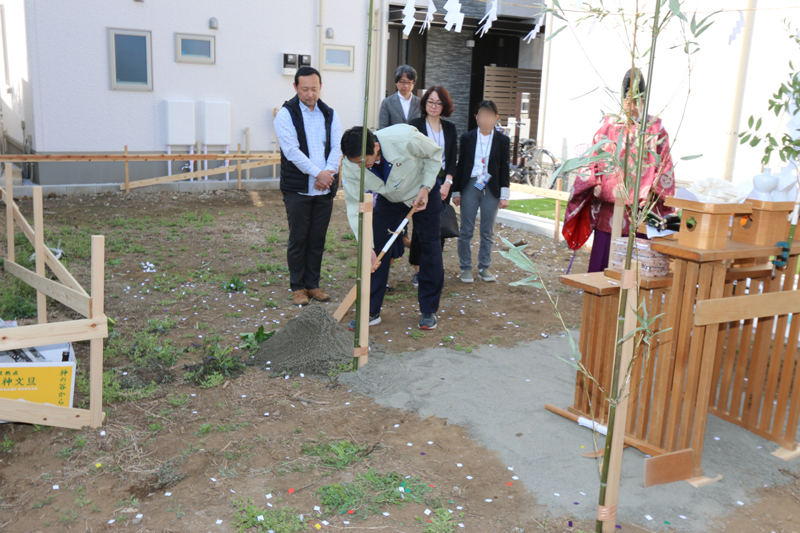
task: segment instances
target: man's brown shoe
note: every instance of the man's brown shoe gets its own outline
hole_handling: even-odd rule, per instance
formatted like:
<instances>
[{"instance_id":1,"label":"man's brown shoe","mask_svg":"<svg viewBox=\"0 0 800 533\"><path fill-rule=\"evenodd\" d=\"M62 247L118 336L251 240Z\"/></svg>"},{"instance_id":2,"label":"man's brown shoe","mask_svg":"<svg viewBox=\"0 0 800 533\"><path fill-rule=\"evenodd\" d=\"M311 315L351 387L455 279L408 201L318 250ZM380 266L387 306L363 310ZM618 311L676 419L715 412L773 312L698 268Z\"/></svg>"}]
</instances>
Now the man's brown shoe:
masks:
<instances>
[{"instance_id":1,"label":"man's brown shoe","mask_svg":"<svg viewBox=\"0 0 800 533\"><path fill-rule=\"evenodd\" d=\"M308 290L304 289L300 289L293 292L293 300L294 304L299 305L305 305L309 304Z\"/></svg>"},{"instance_id":2,"label":"man's brown shoe","mask_svg":"<svg viewBox=\"0 0 800 533\"><path fill-rule=\"evenodd\" d=\"M330 296L320 289L316 288L317 289L308 289L308 295L315 300L322 302L326 302L330 300Z\"/></svg>"}]
</instances>

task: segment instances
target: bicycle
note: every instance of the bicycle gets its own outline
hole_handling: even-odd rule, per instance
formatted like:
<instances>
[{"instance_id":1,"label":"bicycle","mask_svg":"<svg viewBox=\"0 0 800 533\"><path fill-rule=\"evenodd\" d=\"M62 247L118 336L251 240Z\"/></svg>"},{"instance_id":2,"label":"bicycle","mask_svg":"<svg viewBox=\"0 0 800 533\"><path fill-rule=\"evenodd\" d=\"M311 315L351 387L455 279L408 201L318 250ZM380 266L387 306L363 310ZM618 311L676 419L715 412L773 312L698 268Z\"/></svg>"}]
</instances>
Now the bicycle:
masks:
<instances>
[{"instance_id":1,"label":"bicycle","mask_svg":"<svg viewBox=\"0 0 800 533\"><path fill-rule=\"evenodd\" d=\"M520 139L518 160L513 162L513 142L511 148L512 163L518 163L510 165L510 173L511 181L532 186L553 189L556 181L551 179L553 174L560 163L558 159L549 151L543 148L537 148L535 139Z\"/></svg>"}]
</instances>

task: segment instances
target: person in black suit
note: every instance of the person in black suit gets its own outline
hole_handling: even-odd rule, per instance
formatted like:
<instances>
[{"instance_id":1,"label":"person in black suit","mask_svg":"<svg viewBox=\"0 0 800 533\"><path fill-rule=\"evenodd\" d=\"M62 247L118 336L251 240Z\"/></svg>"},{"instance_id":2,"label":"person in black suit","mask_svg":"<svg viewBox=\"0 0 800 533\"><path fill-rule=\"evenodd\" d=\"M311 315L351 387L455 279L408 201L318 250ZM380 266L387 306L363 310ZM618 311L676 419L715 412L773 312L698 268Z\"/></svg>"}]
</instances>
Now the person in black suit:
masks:
<instances>
[{"instance_id":1,"label":"person in black suit","mask_svg":"<svg viewBox=\"0 0 800 533\"><path fill-rule=\"evenodd\" d=\"M439 86L430 86L420 100L420 116L409 121L409 125L416 127L420 132L432 139L444 149L442 168L438 177L442 201L446 204L450 202L450 191L456 171L457 159L457 132L455 124L443 118L451 116L455 106L446 88ZM409 253L409 263L415 267L415 273L412 284L417 288L421 252L418 235L415 226L412 236ZM442 248L446 239L442 239Z\"/></svg>"},{"instance_id":2,"label":"person in black suit","mask_svg":"<svg viewBox=\"0 0 800 533\"><path fill-rule=\"evenodd\" d=\"M478 209L480 209L480 246L478 260L479 277L486 282L496 282L495 275L490 271L492 249L494 241L494 225L498 209L508 208L510 194L509 179L510 142L508 137L497 132L495 128L498 118L498 110L496 104L490 100L483 100L478 106L476 112L477 129L462 135L460 141L460 155L452 187L452 198L454 205L461 207L460 234L458 240L458 250L461 269L461 281L465 283L473 283L472 269L471 246Z\"/></svg>"}]
</instances>

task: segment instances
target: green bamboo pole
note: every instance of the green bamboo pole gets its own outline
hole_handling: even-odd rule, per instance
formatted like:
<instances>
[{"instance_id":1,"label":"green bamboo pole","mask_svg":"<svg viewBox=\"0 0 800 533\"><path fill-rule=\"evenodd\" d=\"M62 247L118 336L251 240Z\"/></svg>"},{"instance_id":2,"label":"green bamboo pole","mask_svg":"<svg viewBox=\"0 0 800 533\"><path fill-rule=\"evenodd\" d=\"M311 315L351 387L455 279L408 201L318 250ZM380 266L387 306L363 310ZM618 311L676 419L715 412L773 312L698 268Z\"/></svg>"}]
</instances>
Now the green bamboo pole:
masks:
<instances>
[{"instance_id":1,"label":"green bamboo pole","mask_svg":"<svg viewBox=\"0 0 800 533\"><path fill-rule=\"evenodd\" d=\"M370 0L369 4L366 67L365 91L363 117L362 142L360 169L359 198L359 204L364 203L364 184L367 141L368 111L370 83L372 38L373 30L373 4L374 0ZM356 319L354 341L354 348L358 348L360 343L360 330L362 297L362 263L370 258L363 258L363 246L358 246L356 273L357 278L356 309ZM359 209L358 222L358 242L363 244L363 212ZM358 357L353 356L353 370L358 370Z\"/></svg>"},{"instance_id":2,"label":"green bamboo pole","mask_svg":"<svg viewBox=\"0 0 800 533\"><path fill-rule=\"evenodd\" d=\"M639 150L634 181L634 191L631 211L629 232L624 270L630 270L636 228L631 226L636 222L641 181L641 172L643 163L650 98L656 46L658 34L660 9L662 2L658 1L655 5L655 9L650 49L644 108L641 116L639 134L640 140L638 144ZM601 484L599 498L599 506L605 506L607 484L613 434L615 422L616 404L612 402L609 408L607 432L601 476ZM614 371L612 375L611 398L616 399L619 387L619 374L628 370L621 368L622 344L618 343L615 347ZM620 292L620 296L617 321L617 332L616 339L621 339L625 336L624 326L626 307L628 296L628 289L623 287ZM630 89L633 93L633 87L638 85L638 74L633 71ZM599 518L596 522L596 533L602 533L603 523ZM625 167L627 168L629 151L625 153Z\"/></svg>"}]
</instances>

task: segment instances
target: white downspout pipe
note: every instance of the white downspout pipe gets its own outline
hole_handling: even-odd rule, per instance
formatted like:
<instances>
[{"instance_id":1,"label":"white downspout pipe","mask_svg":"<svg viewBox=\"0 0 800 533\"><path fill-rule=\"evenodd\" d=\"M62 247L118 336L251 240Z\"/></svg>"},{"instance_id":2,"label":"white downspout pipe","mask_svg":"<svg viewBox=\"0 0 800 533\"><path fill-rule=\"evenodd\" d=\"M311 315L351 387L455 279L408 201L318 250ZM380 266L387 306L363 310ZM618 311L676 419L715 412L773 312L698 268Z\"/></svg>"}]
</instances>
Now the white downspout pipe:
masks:
<instances>
[{"instance_id":1,"label":"white downspout pipe","mask_svg":"<svg viewBox=\"0 0 800 533\"><path fill-rule=\"evenodd\" d=\"M538 119L537 138L537 147L543 147L547 146L545 136L547 100L548 95L549 75L552 40L546 40L544 45L542 70L540 92L540 102ZM553 28L553 15L548 13L545 21L546 25L546 35L545 39L549 39L552 34ZM552 8L552 1L550 3Z\"/></svg>"},{"instance_id":2,"label":"white downspout pipe","mask_svg":"<svg viewBox=\"0 0 800 533\"><path fill-rule=\"evenodd\" d=\"M728 136L728 143L724 163L724 171L723 176L725 180L732 182L737 148L739 144L739 128L741 120L743 103L745 94L746 83L750 52L754 30L754 22L756 11L757 0L749 0L745 16L745 24L742 36L742 45L735 88L734 104Z\"/></svg>"}]
</instances>

